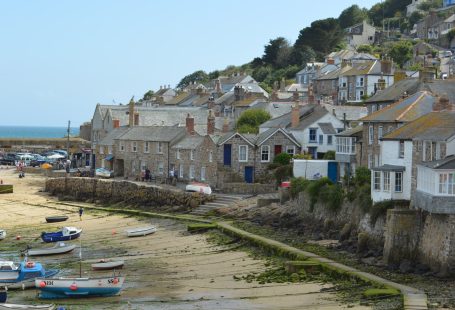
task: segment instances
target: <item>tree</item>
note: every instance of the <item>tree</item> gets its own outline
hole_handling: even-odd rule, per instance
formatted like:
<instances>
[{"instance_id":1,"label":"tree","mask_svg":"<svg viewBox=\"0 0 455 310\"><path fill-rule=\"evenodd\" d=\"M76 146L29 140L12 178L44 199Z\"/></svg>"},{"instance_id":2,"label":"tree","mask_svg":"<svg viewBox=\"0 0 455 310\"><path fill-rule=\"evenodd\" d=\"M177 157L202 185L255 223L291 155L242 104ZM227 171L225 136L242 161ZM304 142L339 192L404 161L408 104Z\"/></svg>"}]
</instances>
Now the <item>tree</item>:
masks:
<instances>
[{"instance_id":1,"label":"tree","mask_svg":"<svg viewBox=\"0 0 455 310\"><path fill-rule=\"evenodd\" d=\"M368 15L366 9L362 9L357 5L353 5L348 8L342 11L342 12L338 18L339 23L340 27L344 29L356 24L360 23L364 20L368 18Z\"/></svg>"},{"instance_id":2,"label":"tree","mask_svg":"<svg viewBox=\"0 0 455 310\"><path fill-rule=\"evenodd\" d=\"M406 63L407 62L412 58L413 54L413 44L409 41L400 41L396 43L391 47L389 54L392 58L400 67L401 68L403 68Z\"/></svg>"},{"instance_id":3,"label":"tree","mask_svg":"<svg viewBox=\"0 0 455 310\"><path fill-rule=\"evenodd\" d=\"M366 53L373 54L374 51L373 46L366 44L365 45L361 45L357 48L357 52L362 53Z\"/></svg>"},{"instance_id":4,"label":"tree","mask_svg":"<svg viewBox=\"0 0 455 310\"><path fill-rule=\"evenodd\" d=\"M312 48L318 55L321 60L326 54L331 52L335 49L338 44L340 44L344 37L344 32L341 28L337 20L333 18L329 18L327 19L314 21L309 28L307 27L301 30L297 39L294 45L294 48L300 48L303 46L308 46Z\"/></svg>"},{"instance_id":5,"label":"tree","mask_svg":"<svg viewBox=\"0 0 455 310\"><path fill-rule=\"evenodd\" d=\"M287 61L291 52L291 48L289 43L286 39L282 37L278 37L278 38L270 40L268 44L264 48L264 54L262 60L265 64L269 64L275 67L279 67L284 65L285 66L287 65Z\"/></svg>"},{"instance_id":6,"label":"tree","mask_svg":"<svg viewBox=\"0 0 455 310\"><path fill-rule=\"evenodd\" d=\"M289 59L290 63L299 66L304 66L309 62L317 58L316 52L310 47L306 45L301 45L303 46L294 46Z\"/></svg>"},{"instance_id":7,"label":"tree","mask_svg":"<svg viewBox=\"0 0 455 310\"><path fill-rule=\"evenodd\" d=\"M199 70L187 75L181 79L181 81L177 84L177 88L181 88L180 89L184 88L193 82L203 83L208 82L209 78L209 77L205 71Z\"/></svg>"},{"instance_id":8,"label":"tree","mask_svg":"<svg viewBox=\"0 0 455 310\"><path fill-rule=\"evenodd\" d=\"M259 125L265 122L271 118L271 115L267 111L259 109L250 109L243 112L240 116L237 122L236 127L237 131L241 133L258 133L259 129Z\"/></svg>"},{"instance_id":9,"label":"tree","mask_svg":"<svg viewBox=\"0 0 455 310\"><path fill-rule=\"evenodd\" d=\"M146 92L143 96L142 100L148 100L152 99L153 95L154 95L154 91L150 90Z\"/></svg>"}]
</instances>

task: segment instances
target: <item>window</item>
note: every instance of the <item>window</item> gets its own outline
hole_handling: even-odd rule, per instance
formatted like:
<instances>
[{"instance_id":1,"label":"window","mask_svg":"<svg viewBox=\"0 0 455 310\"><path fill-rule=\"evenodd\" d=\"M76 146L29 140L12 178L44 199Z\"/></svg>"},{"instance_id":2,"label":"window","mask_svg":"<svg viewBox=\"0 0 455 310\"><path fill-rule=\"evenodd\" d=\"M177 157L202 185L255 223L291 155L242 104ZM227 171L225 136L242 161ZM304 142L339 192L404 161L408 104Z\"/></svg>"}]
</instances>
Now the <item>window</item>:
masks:
<instances>
[{"instance_id":1,"label":"window","mask_svg":"<svg viewBox=\"0 0 455 310\"><path fill-rule=\"evenodd\" d=\"M383 126L379 126L378 129L378 140L382 138L383 136Z\"/></svg>"},{"instance_id":2,"label":"window","mask_svg":"<svg viewBox=\"0 0 455 310\"><path fill-rule=\"evenodd\" d=\"M189 177L190 179L194 179L194 174L195 170L194 165L191 165L189 171Z\"/></svg>"},{"instance_id":3,"label":"window","mask_svg":"<svg viewBox=\"0 0 455 310\"><path fill-rule=\"evenodd\" d=\"M159 162L158 165L158 173L161 175L165 174L164 173L164 164L163 162Z\"/></svg>"},{"instance_id":4,"label":"window","mask_svg":"<svg viewBox=\"0 0 455 310\"><path fill-rule=\"evenodd\" d=\"M176 151L176 159L180 160L180 151L178 148Z\"/></svg>"},{"instance_id":5,"label":"window","mask_svg":"<svg viewBox=\"0 0 455 310\"><path fill-rule=\"evenodd\" d=\"M310 128L309 131L309 142L316 142L317 136L317 129L315 128Z\"/></svg>"},{"instance_id":6,"label":"window","mask_svg":"<svg viewBox=\"0 0 455 310\"><path fill-rule=\"evenodd\" d=\"M201 181L205 181L206 177L205 179L206 169L205 167L201 167Z\"/></svg>"},{"instance_id":7,"label":"window","mask_svg":"<svg viewBox=\"0 0 455 310\"><path fill-rule=\"evenodd\" d=\"M194 160L194 150L190 150L190 160Z\"/></svg>"},{"instance_id":8,"label":"window","mask_svg":"<svg viewBox=\"0 0 455 310\"><path fill-rule=\"evenodd\" d=\"M209 162L213 162L213 151L210 151L209 154Z\"/></svg>"},{"instance_id":9,"label":"window","mask_svg":"<svg viewBox=\"0 0 455 310\"><path fill-rule=\"evenodd\" d=\"M179 178L183 178L184 174L184 167L185 166L181 165L179 167Z\"/></svg>"},{"instance_id":10,"label":"window","mask_svg":"<svg viewBox=\"0 0 455 310\"><path fill-rule=\"evenodd\" d=\"M347 137L336 137L336 141L337 145L336 150L337 153L350 154L355 154L355 138ZM327 136L330 137L332 136Z\"/></svg>"},{"instance_id":11,"label":"window","mask_svg":"<svg viewBox=\"0 0 455 310\"><path fill-rule=\"evenodd\" d=\"M268 145L262 145L261 148L261 162L269 162L270 160L270 146Z\"/></svg>"},{"instance_id":12,"label":"window","mask_svg":"<svg viewBox=\"0 0 455 310\"><path fill-rule=\"evenodd\" d=\"M99 152L100 154L104 154L104 146L100 146L99 148Z\"/></svg>"},{"instance_id":13,"label":"window","mask_svg":"<svg viewBox=\"0 0 455 310\"><path fill-rule=\"evenodd\" d=\"M157 153L161 154L162 152L163 154L163 144L162 142L158 142L157 145Z\"/></svg>"},{"instance_id":14,"label":"window","mask_svg":"<svg viewBox=\"0 0 455 310\"><path fill-rule=\"evenodd\" d=\"M404 158L405 147L404 146L404 141L400 141L399 144L399 158Z\"/></svg>"},{"instance_id":15,"label":"window","mask_svg":"<svg viewBox=\"0 0 455 310\"><path fill-rule=\"evenodd\" d=\"M375 191L379 191L381 188L381 172L379 171L374 171L374 189Z\"/></svg>"},{"instance_id":16,"label":"window","mask_svg":"<svg viewBox=\"0 0 455 310\"><path fill-rule=\"evenodd\" d=\"M403 182L403 173L401 172L396 172L395 175L395 192L402 192Z\"/></svg>"},{"instance_id":17,"label":"window","mask_svg":"<svg viewBox=\"0 0 455 310\"><path fill-rule=\"evenodd\" d=\"M247 145L240 145L239 148L239 162L247 162L248 156L248 150Z\"/></svg>"},{"instance_id":18,"label":"window","mask_svg":"<svg viewBox=\"0 0 455 310\"><path fill-rule=\"evenodd\" d=\"M146 142L148 141L144 142L144 153L149 153L150 151L150 142Z\"/></svg>"},{"instance_id":19,"label":"window","mask_svg":"<svg viewBox=\"0 0 455 310\"><path fill-rule=\"evenodd\" d=\"M373 154L368 154L368 168L371 169L373 164Z\"/></svg>"},{"instance_id":20,"label":"window","mask_svg":"<svg viewBox=\"0 0 455 310\"><path fill-rule=\"evenodd\" d=\"M294 156L295 152L295 146L287 146L286 149L286 153L292 156Z\"/></svg>"},{"instance_id":21,"label":"window","mask_svg":"<svg viewBox=\"0 0 455 310\"><path fill-rule=\"evenodd\" d=\"M113 151L112 146L108 146L108 154L112 154Z\"/></svg>"},{"instance_id":22,"label":"window","mask_svg":"<svg viewBox=\"0 0 455 310\"><path fill-rule=\"evenodd\" d=\"M324 140L324 136L323 135L319 135L319 144L322 145Z\"/></svg>"},{"instance_id":23,"label":"window","mask_svg":"<svg viewBox=\"0 0 455 310\"><path fill-rule=\"evenodd\" d=\"M369 145L372 145L374 141L374 130L373 126L369 126L369 139L368 141Z\"/></svg>"},{"instance_id":24,"label":"window","mask_svg":"<svg viewBox=\"0 0 455 310\"><path fill-rule=\"evenodd\" d=\"M357 77L357 81L356 86L359 87L363 87L364 85L364 77Z\"/></svg>"},{"instance_id":25,"label":"window","mask_svg":"<svg viewBox=\"0 0 455 310\"><path fill-rule=\"evenodd\" d=\"M383 172L383 191L385 191L389 192L390 190L390 172Z\"/></svg>"},{"instance_id":26,"label":"window","mask_svg":"<svg viewBox=\"0 0 455 310\"><path fill-rule=\"evenodd\" d=\"M134 141L132 143L132 152L137 152L137 143L138 142Z\"/></svg>"},{"instance_id":27,"label":"window","mask_svg":"<svg viewBox=\"0 0 455 310\"><path fill-rule=\"evenodd\" d=\"M120 142L120 151L124 152L123 151L125 150L125 147L124 142Z\"/></svg>"},{"instance_id":28,"label":"window","mask_svg":"<svg viewBox=\"0 0 455 310\"><path fill-rule=\"evenodd\" d=\"M455 173L439 173L439 189L438 193L440 194L451 195L455 195Z\"/></svg>"},{"instance_id":29,"label":"window","mask_svg":"<svg viewBox=\"0 0 455 310\"><path fill-rule=\"evenodd\" d=\"M327 143L328 145L332 145L333 143L333 139L332 135L328 135L327 138Z\"/></svg>"}]
</instances>

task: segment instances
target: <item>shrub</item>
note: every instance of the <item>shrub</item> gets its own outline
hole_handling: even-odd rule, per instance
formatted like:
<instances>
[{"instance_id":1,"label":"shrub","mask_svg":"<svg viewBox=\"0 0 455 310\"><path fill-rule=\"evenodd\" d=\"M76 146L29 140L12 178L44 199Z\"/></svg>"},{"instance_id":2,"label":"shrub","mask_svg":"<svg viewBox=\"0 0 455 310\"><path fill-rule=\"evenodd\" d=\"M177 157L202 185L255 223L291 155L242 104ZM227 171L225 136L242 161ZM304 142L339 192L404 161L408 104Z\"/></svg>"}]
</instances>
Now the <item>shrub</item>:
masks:
<instances>
[{"instance_id":1,"label":"shrub","mask_svg":"<svg viewBox=\"0 0 455 310\"><path fill-rule=\"evenodd\" d=\"M371 172L368 168L364 167L358 167L355 172L354 181L356 186L361 186L365 184L370 184L371 180Z\"/></svg>"},{"instance_id":2,"label":"shrub","mask_svg":"<svg viewBox=\"0 0 455 310\"><path fill-rule=\"evenodd\" d=\"M312 212L316 203L317 203L321 189L326 185L330 185L333 184L331 180L326 177L324 177L320 179L315 181L310 182L307 191L309 195L310 199L310 211Z\"/></svg>"},{"instance_id":3,"label":"shrub","mask_svg":"<svg viewBox=\"0 0 455 310\"><path fill-rule=\"evenodd\" d=\"M328 151L324 154L323 159L326 160L335 160L335 151L331 151L333 150L329 151Z\"/></svg>"},{"instance_id":4,"label":"shrub","mask_svg":"<svg viewBox=\"0 0 455 310\"><path fill-rule=\"evenodd\" d=\"M288 165L289 165L292 157L290 154L286 153L281 153L274 157L273 163L283 165L281 166Z\"/></svg>"},{"instance_id":5,"label":"shrub","mask_svg":"<svg viewBox=\"0 0 455 310\"><path fill-rule=\"evenodd\" d=\"M312 159L312 155L311 154L307 154L301 153L302 154L297 154L292 157L295 159L301 159L310 160Z\"/></svg>"},{"instance_id":6,"label":"shrub","mask_svg":"<svg viewBox=\"0 0 455 310\"><path fill-rule=\"evenodd\" d=\"M364 212L369 212L370 209L372 205L371 193L371 189L370 184L364 184L362 185L357 187L356 191L358 204Z\"/></svg>"},{"instance_id":7,"label":"shrub","mask_svg":"<svg viewBox=\"0 0 455 310\"><path fill-rule=\"evenodd\" d=\"M330 210L335 212L341 208L344 198L344 194L343 190L341 186L337 184L328 184L322 188L319 195L328 208Z\"/></svg>"},{"instance_id":8,"label":"shrub","mask_svg":"<svg viewBox=\"0 0 455 310\"><path fill-rule=\"evenodd\" d=\"M300 192L303 192L308 186L310 182L310 181L304 178L300 177L298 178L293 178L291 179L291 183L290 192L291 198L296 198Z\"/></svg>"},{"instance_id":9,"label":"shrub","mask_svg":"<svg viewBox=\"0 0 455 310\"><path fill-rule=\"evenodd\" d=\"M274 174L277 184L278 185L282 182L292 177L293 171L292 172L293 168L292 165L288 164L290 165L284 165L279 167L275 169Z\"/></svg>"}]
</instances>

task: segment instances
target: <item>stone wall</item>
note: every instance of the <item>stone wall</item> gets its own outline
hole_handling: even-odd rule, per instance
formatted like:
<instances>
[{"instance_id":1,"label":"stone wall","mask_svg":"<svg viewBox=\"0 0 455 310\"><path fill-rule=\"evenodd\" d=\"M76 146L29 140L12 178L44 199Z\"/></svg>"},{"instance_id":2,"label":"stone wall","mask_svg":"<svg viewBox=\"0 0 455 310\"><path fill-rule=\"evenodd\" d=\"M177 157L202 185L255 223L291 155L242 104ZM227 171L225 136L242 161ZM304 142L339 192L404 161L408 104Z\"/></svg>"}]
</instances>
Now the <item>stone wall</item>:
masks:
<instances>
[{"instance_id":1,"label":"stone wall","mask_svg":"<svg viewBox=\"0 0 455 310\"><path fill-rule=\"evenodd\" d=\"M156 186L146 186L127 181L122 181L106 180L90 178L54 178L46 180L45 191L55 195L68 197L75 200L82 201L91 200L103 203L110 203L123 202L127 204L154 207L176 207L180 211L188 211L196 207L200 204L213 200L213 197L197 193L188 193L177 190L169 189Z\"/></svg>"},{"instance_id":2,"label":"stone wall","mask_svg":"<svg viewBox=\"0 0 455 310\"><path fill-rule=\"evenodd\" d=\"M251 184L238 182L240 183L225 183L221 184L221 191L232 194L253 195L262 194L266 194L270 193L277 192L275 185L271 184L265 184L253 183Z\"/></svg>"}]
</instances>

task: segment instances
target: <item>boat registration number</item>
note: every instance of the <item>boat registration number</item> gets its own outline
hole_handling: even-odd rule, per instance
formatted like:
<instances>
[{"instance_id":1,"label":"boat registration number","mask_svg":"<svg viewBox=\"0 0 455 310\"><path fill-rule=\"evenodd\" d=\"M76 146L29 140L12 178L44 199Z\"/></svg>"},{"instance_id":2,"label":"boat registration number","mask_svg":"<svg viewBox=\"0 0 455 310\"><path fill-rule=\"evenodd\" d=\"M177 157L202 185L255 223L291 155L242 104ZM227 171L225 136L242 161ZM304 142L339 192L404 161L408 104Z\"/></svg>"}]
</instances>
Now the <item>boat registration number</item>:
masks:
<instances>
[{"instance_id":1,"label":"boat registration number","mask_svg":"<svg viewBox=\"0 0 455 310\"><path fill-rule=\"evenodd\" d=\"M111 284L115 284L114 281L116 279L108 279L108 283Z\"/></svg>"},{"instance_id":2,"label":"boat registration number","mask_svg":"<svg viewBox=\"0 0 455 310\"><path fill-rule=\"evenodd\" d=\"M45 280L44 283L47 285L54 285L54 282L49 280Z\"/></svg>"}]
</instances>

